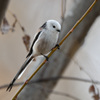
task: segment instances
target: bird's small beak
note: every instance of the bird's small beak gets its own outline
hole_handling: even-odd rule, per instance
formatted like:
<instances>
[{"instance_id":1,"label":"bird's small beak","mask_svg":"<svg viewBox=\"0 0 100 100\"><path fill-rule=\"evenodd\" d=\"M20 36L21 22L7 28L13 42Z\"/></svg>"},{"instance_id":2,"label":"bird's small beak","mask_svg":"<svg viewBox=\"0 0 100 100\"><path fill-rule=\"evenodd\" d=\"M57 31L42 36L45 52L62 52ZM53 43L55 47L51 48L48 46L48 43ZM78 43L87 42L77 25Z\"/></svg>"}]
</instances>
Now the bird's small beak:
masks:
<instances>
[{"instance_id":1,"label":"bird's small beak","mask_svg":"<svg viewBox=\"0 0 100 100\"><path fill-rule=\"evenodd\" d=\"M57 30L57 32L61 32L61 30Z\"/></svg>"}]
</instances>

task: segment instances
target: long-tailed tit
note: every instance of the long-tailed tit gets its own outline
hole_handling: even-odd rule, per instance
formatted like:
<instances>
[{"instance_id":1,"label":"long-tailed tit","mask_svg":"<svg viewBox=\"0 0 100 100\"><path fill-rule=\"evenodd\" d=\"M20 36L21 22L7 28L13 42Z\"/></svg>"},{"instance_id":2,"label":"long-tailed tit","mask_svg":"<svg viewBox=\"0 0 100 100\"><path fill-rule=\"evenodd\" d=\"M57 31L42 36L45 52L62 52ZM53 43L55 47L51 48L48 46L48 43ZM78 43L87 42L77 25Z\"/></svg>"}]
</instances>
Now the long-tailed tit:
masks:
<instances>
[{"instance_id":1,"label":"long-tailed tit","mask_svg":"<svg viewBox=\"0 0 100 100\"><path fill-rule=\"evenodd\" d=\"M9 91L11 90L13 85L17 78L19 78L23 73L26 68L26 67L34 57L41 55L42 55L47 58L48 57L44 55L51 51L52 47L53 49L57 43L60 31L61 31L61 25L55 20L49 20L43 24L40 28L40 30L36 35L32 44L29 52L26 58L27 58L26 60L16 75L12 81L9 85L7 89L7 92L9 89Z\"/></svg>"}]
</instances>

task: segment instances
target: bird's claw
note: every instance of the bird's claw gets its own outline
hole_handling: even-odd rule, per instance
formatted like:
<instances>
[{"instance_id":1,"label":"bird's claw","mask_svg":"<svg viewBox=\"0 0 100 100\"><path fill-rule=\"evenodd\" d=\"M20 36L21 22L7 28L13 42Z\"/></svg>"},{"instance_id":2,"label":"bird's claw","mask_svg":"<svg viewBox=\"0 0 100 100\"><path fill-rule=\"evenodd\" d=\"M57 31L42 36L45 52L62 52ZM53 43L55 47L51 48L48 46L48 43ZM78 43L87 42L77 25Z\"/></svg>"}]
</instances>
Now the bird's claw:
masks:
<instances>
[{"instance_id":1,"label":"bird's claw","mask_svg":"<svg viewBox=\"0 0 100 100\"><path fill-rule=\"evenodd\" d=\"M49 57L41 53L41 55L43 55L46 59L48 62L49 58Z\"/></svg>"},{"instance_id":2,"label":"bird's claw","mask_svg":"<svg viewBox=\"0 0 100 100\"><path fill-rule=\"evenodd\" d=\"M48 62L49 58L49 57L44 55L44 56Z\"/></svg>"},{"instance_id":3,"label":"bird's claw","mask_svg":"<svg viewBox=\"0 0 100 100\"><path fill-rule=\"evenodd\" d=\"M60 45L58 44L57 43L55 47L58 47L56 48L60 49Z\"/></svg>"}]
</instances>

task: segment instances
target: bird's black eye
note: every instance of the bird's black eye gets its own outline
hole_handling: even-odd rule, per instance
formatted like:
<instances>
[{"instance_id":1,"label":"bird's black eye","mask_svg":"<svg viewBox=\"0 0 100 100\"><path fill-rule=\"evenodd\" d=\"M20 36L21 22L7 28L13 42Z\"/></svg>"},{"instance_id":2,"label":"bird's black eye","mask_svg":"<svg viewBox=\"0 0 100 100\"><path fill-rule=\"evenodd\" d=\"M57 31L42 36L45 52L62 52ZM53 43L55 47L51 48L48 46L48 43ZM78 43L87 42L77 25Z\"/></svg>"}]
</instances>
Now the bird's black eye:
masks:
<instances>
[{"instance_id":1,"label":"bird's black eye","mask_svg":"<svg viewBox=\"0 0 100 100\"><path fill-rule=\"evenodd\" d=\"M52 27L55 28L55 26Z\"/></svg>"}]
</instances>

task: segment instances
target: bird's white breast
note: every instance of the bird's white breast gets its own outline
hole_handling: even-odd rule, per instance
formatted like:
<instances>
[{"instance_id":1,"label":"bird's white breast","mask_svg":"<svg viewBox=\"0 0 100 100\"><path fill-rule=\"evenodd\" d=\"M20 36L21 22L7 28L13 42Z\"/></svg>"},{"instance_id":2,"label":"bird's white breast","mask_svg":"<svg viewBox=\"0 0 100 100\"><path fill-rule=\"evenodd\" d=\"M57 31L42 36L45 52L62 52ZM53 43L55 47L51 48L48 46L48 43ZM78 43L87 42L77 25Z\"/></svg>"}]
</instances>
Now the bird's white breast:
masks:
<instances>
[{"instance_id":1,"label":"bird's white breast","mask_svg":"<svg viewBox=\"0 0 100 100\"><path fill-rule=\"evenodd\" d=\"M58 37L59 36L59 33L56 32L56 33L53 33L49 31L44 31L40 35L37 41L36 41L36 43L34 44L34 47L33 47L33 53L35 53L34 55L36 54L36 55L38 55L42 53L42 54L47 54L48 52L50 52L51 49L52 49L56 44L57 43ZM37 53L37 54L36 53Z\"/></svg>"}]
</instances>

